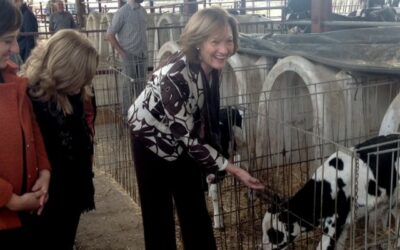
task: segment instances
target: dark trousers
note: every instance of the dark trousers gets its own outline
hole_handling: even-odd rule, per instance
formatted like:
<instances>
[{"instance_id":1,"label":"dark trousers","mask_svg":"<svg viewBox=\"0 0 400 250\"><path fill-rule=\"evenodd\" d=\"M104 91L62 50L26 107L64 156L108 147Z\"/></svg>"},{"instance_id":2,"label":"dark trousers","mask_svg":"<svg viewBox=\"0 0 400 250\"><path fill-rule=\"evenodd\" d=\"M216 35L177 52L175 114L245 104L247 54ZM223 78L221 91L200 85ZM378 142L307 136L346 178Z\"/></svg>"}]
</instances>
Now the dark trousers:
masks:
<instances>
[{"instance_id":1,"label":"dark trousers","mask_svg":"<svg viewBox=\"0 0 400 250\"><path fill-rule=\"evenodd\" d=\"M38 223L38 227L35 233L37 236L35 237L47 237L43 241L40 249L45 250L72 250L74 246L75 240L76 235L81 213L79 210L64 210L61 208L55 208L48 204L43 213L39 218Z\"/></svg>"},{"instance_id":2,"label":"dark trousers","mask_svg":"<svg viewBox=\"0 0 400 250\"><path fill-rule=\"evenodd\" d=\"M132 148L139 190L142 212L146 250L176 250L176 243L175 226L173 212L173 202L174 202L179 220L184 247L185 250L216 250L216 245L210 217L207 210L204 193L200 168L187 154L182 155L178 160L171 162L165 161L143 146L139 139L132 139Z\"/></svg>"},{"instance_id":3,"label":"dark trousers","mask_svg":"<svg viewBox=\"0 0 400 250\"><path fill-rule=\"evenodd\" d=\"M19 229L14 229L0 230L0 249L9 250L31 249L33 247L29 244L27 244L27 240L29 236L27 235L27 231L23 228L17 228Z\"/></svg>"},{"instance_id":4,"label":"dark trousers","mask_svg":"<svg viewBox=\"0 0 400 250\"><path fill-rule=\"evenodd\" d=\"M40 249L40 241L44 241L44 238L38 239L32 234L36 229L36 215L32 215L26 212L21 212L20 216L22 227L13 229L0 230L0 250L10 250L33 249Z\"/></svg>"}]
</instances>

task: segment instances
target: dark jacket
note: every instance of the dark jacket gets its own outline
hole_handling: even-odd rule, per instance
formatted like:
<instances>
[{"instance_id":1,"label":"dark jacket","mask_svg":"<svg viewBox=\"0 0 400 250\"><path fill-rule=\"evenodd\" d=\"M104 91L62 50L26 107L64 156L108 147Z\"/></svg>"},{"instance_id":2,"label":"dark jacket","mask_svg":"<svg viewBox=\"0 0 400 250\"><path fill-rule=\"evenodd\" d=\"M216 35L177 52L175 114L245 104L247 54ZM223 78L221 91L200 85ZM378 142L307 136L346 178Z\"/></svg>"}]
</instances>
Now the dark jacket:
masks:
<instances>
[{"instance_id":1,"label":"dark jacket","mask_svg":"<svg viewBox=\"0 0 400 250\"><path fill-rule=\"evenodd\" d=\"M20 31L21 33L28 32L38 32L38 25L37 20L30 8L25 4L23 4L20 9L22 14L22 25ZM23 62L27 61L26 60L29 56L31 51L35 46L35 36L32 34L21 34L18 38L18 42L20 49L20 55Z\"/></svg>"},{"instance_id":2,"label":"dark jacket","mask_svg":"<svg viewBox=\"0 0 400 250\"><path fill-rule=\"evenodd\" d=\"M47 209L57 209L61 215L65 211L78 210L82 212L90 210L94 208L94 191L92 165L93 146L90 129L86 120L86 115L84 109L84 103L81 99L81 95L69 96L69 100L73 108L73 114L69 114L65 115L62 111L58 110L54 102L43 102L39 100L32 99L34 109L44 140L52 168L52 176L50 181L49 194L49 199L44 211L44 216Z\"/></svg>"}]
</instances>

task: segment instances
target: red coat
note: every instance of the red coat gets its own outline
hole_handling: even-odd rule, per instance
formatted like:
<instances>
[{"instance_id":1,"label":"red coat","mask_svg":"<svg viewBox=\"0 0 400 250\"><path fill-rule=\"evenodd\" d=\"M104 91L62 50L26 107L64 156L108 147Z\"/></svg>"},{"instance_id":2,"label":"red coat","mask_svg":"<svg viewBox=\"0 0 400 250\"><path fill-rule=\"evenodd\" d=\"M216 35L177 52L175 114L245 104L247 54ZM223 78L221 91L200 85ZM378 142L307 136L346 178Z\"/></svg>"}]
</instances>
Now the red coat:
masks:
<instances>
[{"instance_id":1,"label":"red coat","mask_svg":"<svg viewBox=\"0 0 400 250\"><path fill-rule=\"evenodd\" d=\"M42 137L34 115L32 105L26 91L27 85L27 79L16 76L15 69L10 63L6 68L0 71L5 82L0 84L0 136L1 140L0 159L0 230L14 228L21 226L17 213L9 210L5 206L9 201L13 193L20 195L22 192L24 152L25 154L26 170L26 185L27 191L31 191L32 187L37 179L41 169L50 169L50 166Z\"/></svg>"}]
</instances>

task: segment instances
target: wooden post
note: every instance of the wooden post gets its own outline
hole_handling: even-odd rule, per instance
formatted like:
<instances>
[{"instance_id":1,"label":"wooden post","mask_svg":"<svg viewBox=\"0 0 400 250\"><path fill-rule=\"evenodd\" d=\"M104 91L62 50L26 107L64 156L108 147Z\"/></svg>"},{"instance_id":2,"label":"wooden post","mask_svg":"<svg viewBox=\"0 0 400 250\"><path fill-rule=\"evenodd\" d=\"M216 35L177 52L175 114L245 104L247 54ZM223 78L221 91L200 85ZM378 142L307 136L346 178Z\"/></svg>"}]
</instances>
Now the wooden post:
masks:
<instances>
[{"instance_id":1,"label":"wooden post","mask_svg":"<svg viewBox=\"0 0 400 250\"><path fill-rule=\"evenodd\" d=\"M246 5L246 0L241 0L240 3L241 3L240 6L240 14L242 15L246 14L246 9L245 11Z\"/></svg>"},{"instance_id":2,"label":"wooden post","mask_svg":"<svg viewBox=\"0 0 400 250\"><path fill-rule=\"evenodd\" d=\"M84 18L85 11L84 8L84 4L80 1L82 0L75 0L75 4L76 8L77 19L79 23L80 28L84 28L86 24L85 25Z\"/></svg>"},{"instance_id":3,"label":"wooden post","mask_svg":"<svg viewBox=\"0 0 400 250\"><path fill-rule=\"evenodd\" d=\"M86 0L86 6L85 4L86 10L86 14L89 14L90 12L89 0Z\"/></svg>"},{"instance_id":4,"label":"wooden post","mask_svg":"<svg viewBox=\"0 0 400 250\"><path fill-rule=\"evenodd\" d=\"M155 9L153 8L154 6L154 0L149 0L150 12L151 13L155 13Z\"/></svg>"},{"instance_id":5,"label":"wooden post","mask_svg":"<svg viewBox=\"0 0 400 250\"><path fill-rule=\"evenodd\" d=\"M320 33L328 30L324 27L323 23L324 21L328 21L332 11L332 0L311 0L311 32L314 33Z\"/></svg>"},{"instance_id":6,"label":"wooden post","mask_svg":"<svg viewBox=\"0 0 400 250\"><path fill-rule=\"evenodd\" d=\"M196 11L197 13L198 7L196 3L195 5L196 1L196 0L184 0L184 3L183 14L187 16L190 16L193 15Z\"/></svg>"},{"instance_id":7,"label":"wooden post","mask_svg":"<svg viewBox=\"0 0 400 250\"><path fill-rule=\"evenodd\" d=\"M101 2L98 0L98 12L101 13L102 11L102 9Z\"/></svg>"}]
</instances>

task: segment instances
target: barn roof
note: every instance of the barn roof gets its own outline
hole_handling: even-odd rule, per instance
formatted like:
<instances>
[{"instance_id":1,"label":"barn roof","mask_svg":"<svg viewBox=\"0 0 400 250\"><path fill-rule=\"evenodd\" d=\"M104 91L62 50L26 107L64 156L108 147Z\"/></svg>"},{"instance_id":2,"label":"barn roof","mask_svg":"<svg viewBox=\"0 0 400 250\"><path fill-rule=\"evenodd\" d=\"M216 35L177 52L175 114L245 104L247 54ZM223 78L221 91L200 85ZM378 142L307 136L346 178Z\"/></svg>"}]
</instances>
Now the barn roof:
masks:
<instances>
[{"instance_id":1,"label":"barn roof","mask_svg":"<svg viewBox=\"0 0 400 250\"><path fill-rule=\"evenodd\" d=\"M257 34L240 34L240 47L239 52L280 58L291 55L298 55L322 64L351 71L386 74L400 74L400 27L395 27L382 27L351 29L319 33L287 35Z\"/></svg>"}]
</instances>

